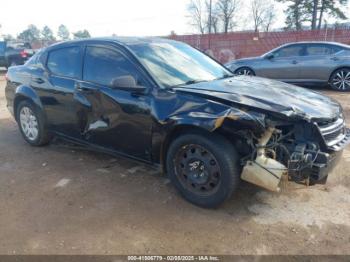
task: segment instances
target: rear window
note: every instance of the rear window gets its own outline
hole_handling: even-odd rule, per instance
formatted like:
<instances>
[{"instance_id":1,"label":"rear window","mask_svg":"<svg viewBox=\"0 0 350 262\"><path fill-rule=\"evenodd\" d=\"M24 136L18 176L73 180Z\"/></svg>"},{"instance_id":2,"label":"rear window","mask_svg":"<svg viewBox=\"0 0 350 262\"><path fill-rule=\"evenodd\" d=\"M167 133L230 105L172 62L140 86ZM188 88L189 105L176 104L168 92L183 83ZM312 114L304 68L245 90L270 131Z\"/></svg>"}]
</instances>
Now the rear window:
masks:
<instances>
[{"instance_id":1,"label":"rear window","mask_svg":"<svg viewBox=\"0 0 350 262\"><path fill-rule=\"evenodd\" d=\"M8 42L7 47L11 49L30 49L32 48L30 44L29 43L17 42Z\"/></svg>"},{"instance_id":2,"label":"rear window","mask_svg":"<svg viewBox=\"0 0 350 262\"><path fill-rule=\"evenodd\" d=\"M312 45L309 45L307 48L307 55L311 56L320 55L329 55L335 53L339 51L339 50L340 49L335 46L326 45L322 44L316 44Z\"/></svg>"},{"instance_id":3,"label":"rear window","mask_svg":"<svg viewBox=\"0 0 350 262\"><path fill-rule=\"evenodd\" d=\"M54 74L58 76L62 76L72 78L78 78L80 74L80 63L81 65L80 48L78 47L68 47L65 48L54 50L49 53L47 64L48 69Z\"/></svg>"}]
</instances>

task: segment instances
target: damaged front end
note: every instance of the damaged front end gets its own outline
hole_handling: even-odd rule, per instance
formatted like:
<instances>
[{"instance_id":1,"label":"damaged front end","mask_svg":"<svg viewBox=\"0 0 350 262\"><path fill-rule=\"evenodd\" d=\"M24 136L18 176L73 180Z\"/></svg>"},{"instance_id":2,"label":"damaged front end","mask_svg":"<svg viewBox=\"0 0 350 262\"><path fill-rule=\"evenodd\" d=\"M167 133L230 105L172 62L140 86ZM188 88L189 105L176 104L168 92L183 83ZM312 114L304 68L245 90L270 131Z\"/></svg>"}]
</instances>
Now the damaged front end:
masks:
<instances>
[{"instance_id":1,"label":"damaged front end","mask_svg":"<svg viewBox=\"0 0 350 262\"><path fill-rule=\"evenodd\" d=\"M244 180L272 191L280 191L280 183L283 179L309 185L326 182L329 173L337 163L341 156L342 150L346 145L350 143L350 130L345 127L344 119L341 115L339 118L321 122L315 122L299 121L293 124L270 121L265 131L258 137L252 133L247 134L247 141L251 148L250 154L242 159L243 169L241 177Z\"/></svg>"}]
</instances>

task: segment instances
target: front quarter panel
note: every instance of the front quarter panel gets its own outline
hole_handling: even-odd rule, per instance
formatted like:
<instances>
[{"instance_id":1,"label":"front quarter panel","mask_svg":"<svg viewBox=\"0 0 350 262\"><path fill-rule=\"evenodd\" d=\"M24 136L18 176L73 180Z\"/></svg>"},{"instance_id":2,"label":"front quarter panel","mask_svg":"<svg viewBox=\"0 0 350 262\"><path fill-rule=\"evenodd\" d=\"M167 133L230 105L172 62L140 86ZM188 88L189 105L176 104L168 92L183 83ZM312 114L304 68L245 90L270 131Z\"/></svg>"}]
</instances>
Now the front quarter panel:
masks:
<instances>
[{"instance_id":1,"label":"front quarter panel","mask_svg":"<svg viewBox=\"0 0 350 262\"><path fill-rule=\"evenodd\" d=\"M233 132L240 130L254 130L258 132L264 129L264 115L258 113L246 111L245 109L231 106L220 101L215 101L208 97L179 91L157 90L155 95L155 99L152 106L152 112L155 122L153 129L152 144L153 158L154 162L161 163L161 157L164 147L172 133L179 127L198 128L211 132L218 131L225 128Z\"/></svg>"}]
</instances>

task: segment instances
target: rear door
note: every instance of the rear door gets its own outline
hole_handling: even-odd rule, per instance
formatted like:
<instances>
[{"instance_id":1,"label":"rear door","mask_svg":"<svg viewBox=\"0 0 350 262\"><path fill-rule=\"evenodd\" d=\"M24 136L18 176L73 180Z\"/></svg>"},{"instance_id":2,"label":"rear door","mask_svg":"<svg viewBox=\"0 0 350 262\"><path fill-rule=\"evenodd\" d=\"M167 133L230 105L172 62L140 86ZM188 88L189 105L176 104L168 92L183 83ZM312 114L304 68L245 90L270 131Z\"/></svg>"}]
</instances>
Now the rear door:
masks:
<instances>
[{"instance_id":1,"label":"rear door","mask_svg":"<svg viewBox=\"0 0 350 262\"><path fill-rule=\"evenodd\" d=\"M123 76L132 75L136 80L138 85L144 86L151 90L151 86L143 69L128 54L114 46L104 45L86 45L83 70L83 80L77 84L77 89L76 100L78 101L77 114L79 117L79 125L80 131L86 141L116 151L146 160L150 160L152 122L150 97L148 93L136 93L112 87L113 79Z\"/></svg>"},{"instance_id":2,"label":"rear door","mask_svg":"<svg viewBox=\"0 0 350 262\"><path fill-rule=\"evenodd\" d=\"M288 82L293 82L297 80L300 76L300 66L299 64L301 59L304 55L305 50L305 46L301 44L296 44L280 48L273 53L273 58L268 59L264 59L260 67L259 74L264 77L280 80Z\"/></svg>"},{"instance_id":3,"label":"rear door","mask_svg":"<svg viewBox=\"0 0 350 262\"><path fill-rule=\"evenodd\" d=\"M328 44L322 44L316 43L314 44L308 44L306 50L306 54L300 62L300 66L302 70L300 75L301 81L310 82L327 82L330 74L330 71L337 66L337 60L333 55L341 50L340 47Z\"/></svg>"},{"instance_id":4,"label":"rear door","mask_svg":"<svg viewBox=\"0 0 350 262\"><path fill-rule=\"evenodd\" d=\"M40 74L33 76L32 84L38 92L45 111L49 122L50 128L62 134L76 138L81 138L78 126L78 121L76 113L76 104L74 99L75 93L76 82L81 79L82 59L82 47L79 45L73 45L71 46L66 46L54 49L48 51L47 56L46 69Z\"/></svg>"}]
</instances>

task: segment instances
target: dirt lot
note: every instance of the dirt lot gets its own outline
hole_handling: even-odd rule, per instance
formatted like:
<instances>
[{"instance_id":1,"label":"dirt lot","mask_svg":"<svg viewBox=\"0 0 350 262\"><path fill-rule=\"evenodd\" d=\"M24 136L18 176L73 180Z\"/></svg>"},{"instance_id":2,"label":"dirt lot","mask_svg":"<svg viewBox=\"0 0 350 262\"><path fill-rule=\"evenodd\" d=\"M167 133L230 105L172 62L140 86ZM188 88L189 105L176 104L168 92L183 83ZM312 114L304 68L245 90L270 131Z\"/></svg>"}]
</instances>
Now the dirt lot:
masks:
<instances>
[{"instance_id":1,"label":"dirt lot","mask_svg":"<svg viewBox=\"0 0 350 262\"><path fill-rule=\"evenodd\" d=\"M346 150L340 166L331 175L327 185L310 187L291 185L278 194L265 191L243 182L238 192L223 206L217 210L207 210L196 207L183 200L165 178L158 172L150 167L122 158L115 158L102 154L75 149L59 141L41 149L28 146L21 137L16 124L5 108L4 91L5 82L2 73L0 82L0 254L261 254L350 254L350 151ZM338 94L328 91L322 91L342 102L345 109L350 124L350 109L349 94Z\"/></svg>"}]
</instances>

